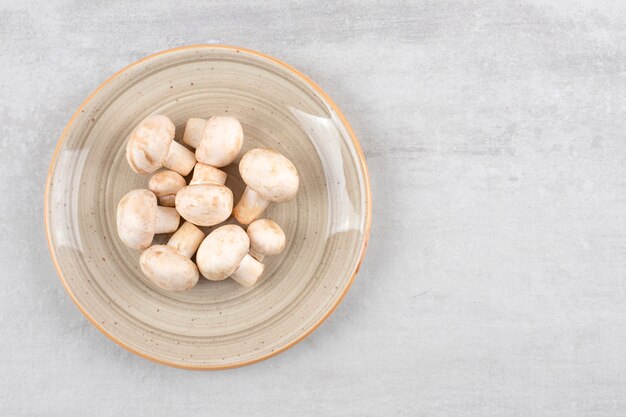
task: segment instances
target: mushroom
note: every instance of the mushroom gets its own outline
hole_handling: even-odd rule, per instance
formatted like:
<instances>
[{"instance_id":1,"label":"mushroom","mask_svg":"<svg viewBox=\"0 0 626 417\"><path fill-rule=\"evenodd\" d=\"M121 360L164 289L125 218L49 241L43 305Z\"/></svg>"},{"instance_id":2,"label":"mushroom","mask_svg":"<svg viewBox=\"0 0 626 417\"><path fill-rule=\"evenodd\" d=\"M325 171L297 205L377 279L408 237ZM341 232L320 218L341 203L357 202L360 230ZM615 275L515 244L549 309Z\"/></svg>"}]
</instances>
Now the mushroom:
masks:
<instances>
[{"instance_id":1,"label":"mushroom","mask_svg":"<svg viewBox=\"0 0 626 417\"><path fill-rule=\"evenodd\" d=\"M169 170L163 170L156 173L151 177L147 188L156 195L161 206L171 207L175 207L175 196L180 189L186 186L186 181L181 175L176 172Z\"/></svg>"},{"instance_id":2,"label":"mushroom","mask_svg":"<svg viewBox=\"0 0 626 417\"><path fill-rule=\"evenodd\" d=\"M118 233L123 243L127 246L134 249L145 249L151 245L154 234L169 233L176 231L180 221L180 217L175 208L163 207L157 206L157 199L154 193L145 189L137 189L131 191L124 196L118 204L116 216Z\"/></svg>"},{"instance_id":3,"label":"mushroom","mask_svg":"<svg viewBox=\"0 0 626 417\"><path fill-rule=\"evenodd\" d=\"M196 118L190 118L187 122L183 138L183 142L196 149L196 158L199 162L216 167L222 167L231 163L238 155L241 149L243 142L243 130L241 125L238 120L232 117L224 116L214 116L207 120Z\"/></svg>"},{"instance_id":4,"label":"mushroom","mask_svg":"<svg viewBox=\"0 0 626 417\"><path fill-rule=\"evenodd\" d=\"M249 253L259 261L263 261L265 256L271 256L279 254L284 249L286 241L285 234L279 225L273 221L268 219L258 219L251 223L247 228L247 232L250 242L250 248Z\"/></svg>"},{"instance_id":5,"label":"mushroom","mask_svg":"<svg viewBox=\"0 0 626 417\"><path fill-rule=\"evenodd\" d=\"M126 157L131 168L138 174L147 174L155 171L163 166L185 176L192 170L196 162L194 154L189 150L174 140L175 126L168 117L161 115L151 115L138 124L129 135L126 150Z\"/></svg>"},{"instance_id":6,"label":"mushroom","mask_svg":"<svg viewBox=\"0 0 626 417\"><path fill-rule=\"evenodd\" d=\"M176 209L184 219L200 226L211 226L220 223L228 218L232 212L233 202L233 196L231 190L223 185L227 176L223 171L208 165L198 163L195 168L193 177L188 186L184 187L176 194L175 201Z\"/></svg>"},{"instance_id":7,"label":"mushroom","mask_svg":"<svg viewBox=\"0 0 626 417\"><path fill-rule=\"evenodd\" d=\"M181 227L170 239L166 245L154 245L143 252L140 258L140 267L145 276L156 285L163 289L173 291L183 291L196 285L199 278L199 273L197 267L190 259L196 251L205 236L203 232L190 222L185 222Z\"/></svg>"},{"instance_id":8,"label":"mushroom","mask_svg":"<svg viewBox=\"0 0 626 417\"><path fill-rule=\"evenodd\" d=\"M273 150L265 149L253 149L245 154L240 161L239 170L242 177L247 186L241 198L233 210L234 217L242 224L246 225L255 220L265 209L270 202L285 202L290 200L296 195L299 184L299 178L295 166L283 155Z\"/></svg>"},{"instance_id":9,"label":"mushroom","mask_svg":"<svg viewBox=\"0 0 626 417\"><path fill-rule=\"evenodd\" d=\"M204 239L199 248L196 257L196 261L201 274L210 280L215 281L223 280L230 276L243 286L253 286L264 271L264 265L248 254L250 241L245 231L239 225L225 225L214 230Z\"/></svg>"}]
</instances>

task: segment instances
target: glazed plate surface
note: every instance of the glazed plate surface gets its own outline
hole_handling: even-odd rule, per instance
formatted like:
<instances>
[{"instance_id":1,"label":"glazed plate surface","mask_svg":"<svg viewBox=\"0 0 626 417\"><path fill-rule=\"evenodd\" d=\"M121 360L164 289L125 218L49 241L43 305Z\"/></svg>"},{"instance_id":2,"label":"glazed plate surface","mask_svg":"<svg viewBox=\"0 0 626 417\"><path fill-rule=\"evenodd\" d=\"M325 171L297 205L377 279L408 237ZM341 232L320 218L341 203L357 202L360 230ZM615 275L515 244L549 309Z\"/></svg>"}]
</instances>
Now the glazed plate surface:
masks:
<instances>
[{"instance_id":1,"label":"glazed plate surface","mask_svg":"<svg viewBox=\"0 0 626 417\"><path fill-rule=\"evenodd\" d=\"M371 220L371 197L364 157L350 127L330 98L303 74L274 58L249 50L225 46L195 45L161 52L138 61L107 79L78 109L63 132L53 157L45 195L46 229L51 255L63 284L76 305L95 326L124 348L156 362L191 369L219 369L249 364L271 356L297 343L323 322L345 295L357 272L365 252ZM225 169L236 202L245 187L236 168L243 153L255 147L274 148L291 160L300 172L300 188L296 198L288 203L270 205L264 215L282 226L288 239L286 249L278 256L265 258L266 270L258 285L246 289L230 279L214 283L202 278L195 288L178 294L159 289L144 278L137 264L140 253L123 246L116 233L115 210L119 199L132 188L146 188L149 177L133 173L125 160L125 137L140 120L155 112L170 117L177 127L176 137L180 142L187 118L229 115L240 119L244 130L244 147L237 161ZM169 236L159 236L154 242L165 242Z\"/></svg>"}]
</instances>

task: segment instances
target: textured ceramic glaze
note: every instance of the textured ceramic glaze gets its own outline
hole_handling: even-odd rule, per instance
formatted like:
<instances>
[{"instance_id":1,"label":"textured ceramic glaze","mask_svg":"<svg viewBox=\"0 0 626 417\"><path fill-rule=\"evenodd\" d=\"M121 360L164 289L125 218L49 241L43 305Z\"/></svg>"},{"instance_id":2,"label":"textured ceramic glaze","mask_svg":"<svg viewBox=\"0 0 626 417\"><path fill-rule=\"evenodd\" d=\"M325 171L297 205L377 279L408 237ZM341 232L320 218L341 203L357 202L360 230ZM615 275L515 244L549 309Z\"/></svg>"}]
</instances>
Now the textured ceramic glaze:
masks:
<instances>
[{"instance_id":1,"label":"textured ceramic glaze","mask_svg":"<svg viewBox=\"0 0 626 417\"><path fill-rule=\"evenodd\" d=\"M63 133L54 156L47 185L46 204L46 224L51 253L64 286L81 310L99 329L122 346L149 359L175 366L200 369L215 369L252 363L288 348L316 328L334 309L350 286L363 257L369 231L371 208L368 178L362 154L349 126L329 98L303 75L274 59L251 51L219 46L189 46L156 54L127 67L108 80L81 105ZM265 258L265 272L257 285L247 289L230 279L214 283L203 279L192 289L178 294L159 289L143 276L139 267L140 252L125 247L116 234L115 207L122 196L132 189L148 187L149 176L140 176L131 171L125 159L125 138L138 122L152 113L168 115L176 126L176 138L180 143L187 118L194 117L207 118L213 115L232 115L241 121L245 137L243 150L234 163L222 169L228 173L227 182L237 201L245 187L236 166L244 152L256 147L274 148L292 161L300 173L300 189L295 199L283 204L272 203L262 216L276 221L286 233L286 248L280 255ZM165 242L170 235L156 236L155 243Z\"/></svg>"}]
</instances>

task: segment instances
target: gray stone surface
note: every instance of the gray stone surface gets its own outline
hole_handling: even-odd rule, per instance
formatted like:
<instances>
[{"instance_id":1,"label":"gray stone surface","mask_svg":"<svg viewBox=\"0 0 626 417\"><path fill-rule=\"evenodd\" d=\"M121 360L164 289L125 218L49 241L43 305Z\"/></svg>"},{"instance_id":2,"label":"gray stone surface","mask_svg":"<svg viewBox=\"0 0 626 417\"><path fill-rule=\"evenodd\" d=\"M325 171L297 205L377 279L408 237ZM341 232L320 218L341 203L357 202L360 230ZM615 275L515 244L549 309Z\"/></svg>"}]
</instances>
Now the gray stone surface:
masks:
<instances>
[{"instance_id":1,"label":"gray stone surface","mask_svg":"<svg viewBox=\"0 0 626 417\"><path fill-rule=\"evenodd\" d=\"M289 5L277 0L256 4L234 1L199 2L173 1L146 2L0 1L0 272L0 416L192 416L196 415L357 416L617 416L626 410L626 6L620 1L469 1L389 2L308 1ZM308 339L280 356L249 367L219 372L191 372L163 367L137 357L114 345L85 320L64 292L48 256L42 219L45 176L56 139L75 108L108 75L146 54L184 44L209 42L240 45L275 55L310 75L338 102L360 138L370 166L375 202L370 249L357 281L336 313Z\"/></svg>"}]
</instances>

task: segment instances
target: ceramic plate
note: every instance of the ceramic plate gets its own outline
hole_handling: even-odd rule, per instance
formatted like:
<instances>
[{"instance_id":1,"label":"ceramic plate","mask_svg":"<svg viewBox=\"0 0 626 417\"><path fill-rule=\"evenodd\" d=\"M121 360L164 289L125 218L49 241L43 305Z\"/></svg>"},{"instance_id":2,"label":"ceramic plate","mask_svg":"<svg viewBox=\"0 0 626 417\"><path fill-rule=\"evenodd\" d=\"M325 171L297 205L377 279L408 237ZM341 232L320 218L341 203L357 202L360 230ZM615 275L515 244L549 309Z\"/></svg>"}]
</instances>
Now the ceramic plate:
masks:
<instances>
[{"instance_id":1,"label":"ceramic plate","mask_svg":"<svg viewBox=\"0 0 626 417\"><path fill-rule=\"evenodd\" d=\"M103 333L128 350L159 363L191 369L218 369L250 364L283 351L304 338L325 320L345 295L362 261L369 233L371 214L371 197L364 158L354 134L338 108L320 88L297 70L271 57L249 50L224 46L198 45L169 50L144 58L113 75L92 93L73 115L56 146L47 182L45 201L46 230L52 258L65 289L85 316ZM288 203L270 205L264 216L282 225L287 237L287 247L279 256L265 258L265 274L256 286L246 289L230 279L216 283L202 278L195 288L182 293L164 292L146 280L139 269L139 252L123 246L116 233L115 208L121 197L133 188L146 188L149 177L132 173L125 159L125 137L140 120L153 113L168 115L177 126L176 137L180 141L187 118L229 114L241 120L245 136L243 152L256 147L274 148L289 158L300 172L300 188L296 198ZM236 201L245 188L237 169L238 160L225 169ZM155 241L162 242L169 236L161 236Z\"/></svg>"}]
</instances>

